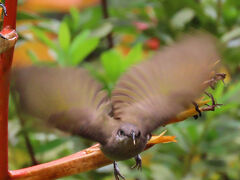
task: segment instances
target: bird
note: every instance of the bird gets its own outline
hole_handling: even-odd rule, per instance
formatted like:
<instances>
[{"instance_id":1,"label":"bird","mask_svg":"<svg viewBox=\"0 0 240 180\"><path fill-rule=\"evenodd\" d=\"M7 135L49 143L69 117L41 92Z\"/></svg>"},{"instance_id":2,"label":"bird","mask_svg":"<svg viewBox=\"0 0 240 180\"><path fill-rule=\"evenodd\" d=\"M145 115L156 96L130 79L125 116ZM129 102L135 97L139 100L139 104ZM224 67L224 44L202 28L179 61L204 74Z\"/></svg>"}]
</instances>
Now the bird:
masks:
<instances>
[{"instance_id":1,"label":"bird","mask_svg":"<svg viewBox=\"0 0 240 180\"><path fill-rule=\"evenodd\" d=\"M185 34L181 39L163 48L157 52L149 59L133 65L122 74L116 83L114 88L110 94L104 90L102 84L92 77L90 73L85 69L81 67L43 67L35 66L16 68L12 71L11 77L13 90L18 96L21 111L43 121L50 126L57 129L98 142L100 143L102 152L113 161L115 180L125 179L118 167L117 162L135 157L136 165L133 167L141 168L142 164L140 154L144 149L147 142L151 137L152 132L158 128L163 126L180 112L189 107L194 100L202 95L205 90L210 85L205 82L212 78L213 74L216 70L216 61L220 59L215 38L205 32L203 32Z\"/></svg>"}]
</instances>

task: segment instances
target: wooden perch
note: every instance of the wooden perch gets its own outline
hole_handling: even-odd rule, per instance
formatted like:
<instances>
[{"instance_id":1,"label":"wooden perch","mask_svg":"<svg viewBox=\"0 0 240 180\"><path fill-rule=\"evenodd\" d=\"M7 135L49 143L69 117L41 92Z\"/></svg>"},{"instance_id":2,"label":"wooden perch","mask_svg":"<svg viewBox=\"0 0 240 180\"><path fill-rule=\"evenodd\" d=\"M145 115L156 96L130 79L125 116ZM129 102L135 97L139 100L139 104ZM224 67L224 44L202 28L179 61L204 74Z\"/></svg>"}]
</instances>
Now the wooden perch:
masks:
<instances>
[{"instance_id":1,"label":"wooden perch","mask_svg":"<svg viewBox=\"0 0 240 180\"><path fill-rule=\"evenodd\" d=\"M17 170L9 171L9 175L11 180L49 180L80 173L99 168L112 163L112 161L105 157L100 149L100 145L96 143L96 145L71 155L62 158L57 160L42 164L22 169ZM175 136L163 136L166 131L158 136L152 136L147 145L145 150L153 146L154 145L159 143L176 142ZM189 117L191 117L198 114L194 107L181 113L174 119L170 123L182 121ZM201 106L209 102L210 100L201 101L198 103L200 107ZM204 106L200 110L205 112Z\"/></svg>"}]
</instances>

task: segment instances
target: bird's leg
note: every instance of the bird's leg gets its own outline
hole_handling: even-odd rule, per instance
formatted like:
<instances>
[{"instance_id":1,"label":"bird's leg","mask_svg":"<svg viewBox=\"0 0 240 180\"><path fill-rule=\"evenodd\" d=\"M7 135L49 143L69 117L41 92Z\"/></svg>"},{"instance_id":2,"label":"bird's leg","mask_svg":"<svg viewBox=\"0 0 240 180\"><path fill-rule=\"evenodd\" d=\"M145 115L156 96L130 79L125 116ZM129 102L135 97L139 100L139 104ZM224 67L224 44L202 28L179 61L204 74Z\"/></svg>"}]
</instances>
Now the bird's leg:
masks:
<instances>
[{"instance_id":1,"label":"bird's leg","mask_svg":"<svg viewBox=\"0 0 240 180\"><path fill-rule=\"evenodd\" d=\"M215 85L220 79L224 84L224 78L225 80L226 74L224 73L217 73L209 80L204 82L206 83L213 89L215 89Z\"/></svg>"},{"instance_id":2,"label":"bird's leg","mask_svg":"<svg viewBox=\"0 0 240 180\"><path fill-rule=\"evenodd\" d=\"M195 109L198 113L198 115L194 115L194 117L193 115L194 119L197 119L199 115L201 118L201 114L202 115L198 105L197 103L193 101L192 104L194 105Z\"/></svg>"},{"instance_id":3,"label":"bird's leg","mask_svg":"<svg viewBox=\"0 0 240 180\"><path fill-rule=\"evenodd\" d=\"M137 168L138 170L142 170L142 160L140 155L139 154L136 156L135 157L136 164L132 167L130 168L134 169L132 168Z\"/></svg>"},{"instance_id":4,"label":"bird's leg","mask_svg":"<svg viewBox=\"0 0 240 180\"><path fill-rule=\"evenodd\" d=\"M125 180L125 177L121 175L121 174L116 161L113 162L114 172L115 180L119 180L119 178L123 178L121 179Z\"/></svg>"},{"instance_id":5,"label":"bird's leg","mask_svg":"<svg viewBox=\"0 0 240 180\"><path fill-rule=\"evenodd\" d=\"M7 16L7 12L6 8L4 4L0 2L0 7L2 7L4 15ZM8 38L4 37L0 32L0 38L6 39Z\"/></svg>"}]
</instances>

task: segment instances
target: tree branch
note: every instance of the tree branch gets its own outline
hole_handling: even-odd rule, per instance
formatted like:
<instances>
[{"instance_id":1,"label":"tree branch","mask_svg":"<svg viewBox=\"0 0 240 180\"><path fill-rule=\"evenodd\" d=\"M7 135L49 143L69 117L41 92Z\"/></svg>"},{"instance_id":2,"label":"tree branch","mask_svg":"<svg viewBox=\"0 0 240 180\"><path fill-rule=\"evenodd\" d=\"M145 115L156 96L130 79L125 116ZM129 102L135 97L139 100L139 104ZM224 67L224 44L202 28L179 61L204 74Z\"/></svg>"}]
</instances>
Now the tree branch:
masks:
<instances>
[{"instance_id":1,"label":"tree branch","mask_svg":"<svg viewBox=\"0 0 240 180\"><path fill-rule=\"evenodd\" d=\"M96 143L96 145L71 155L62 158L57 160L42 164L18 170L10 171L10 180L40 180L44 179L45 180L54 179L62 177L80 173L99 168L112 163L112 161L105 157L100 149L100 145ZM164 136L164 132L158 136L153 136L147 145L145 150L153 146L154 145L159 143L176 142L175 136ZM198 114L194 107L193 107L179 114L177 118L173 119L170 123L182 121L189 117ZM197 104L200 106L210 101L210 100L202 101ZM200 108L201 111L205 110L204 108Z\"/></svg>"},{"instance_id":2,"label":"tree branch","mask_svg":"<svg viewBox=\"0 0 240 180\"><path fill-rule=\"evenodd\" d=\"M4 18L3 27L3 31L2 29L1 33L3 36L7 36L13 32L14 36L16 36L12 38L14 39L8 40L1 38L0 42L1 46L0 47L1 51L0 60L0 138L0 180L4 180L8 179L8 107L9 85L9 75L12 62L12 59L14 50L14 46L18 36L17 35L13 29L15 29L16 25L16 14L17 0L6 0L5 5L9 15ZM12 45L8 45L10 41L15 43L13 43ZM10 26L9 28L7 27Z\"/></svg>"}]
</instances>

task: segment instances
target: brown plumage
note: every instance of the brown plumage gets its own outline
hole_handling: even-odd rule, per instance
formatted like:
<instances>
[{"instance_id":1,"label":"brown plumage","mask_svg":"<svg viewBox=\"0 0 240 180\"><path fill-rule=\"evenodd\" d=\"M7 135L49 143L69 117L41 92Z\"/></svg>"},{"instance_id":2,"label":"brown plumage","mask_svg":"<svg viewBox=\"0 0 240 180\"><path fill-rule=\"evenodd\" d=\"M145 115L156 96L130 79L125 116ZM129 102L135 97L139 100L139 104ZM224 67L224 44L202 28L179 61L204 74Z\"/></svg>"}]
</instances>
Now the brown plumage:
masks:
<instances>
[{"instance_id":1,"label":"brown plumage","mask_svg":"<svg viewBox=\"0 0 240 180\"><path fill-rule=\"evenodd\" d=\"M185 36L182 41L164 49L156 54L151 60L142 63L132 68L121 77L112 93L112 101L114 109L114 117L129 122L134 122L141 125L144 132L149 133L160 126L164 124L178 113L183 110L185 106L189 105L193 100L201 94L206 87L202 84L206 79L210 79L210 73L213 69L215 62L219 59L213 37L203 34L198 34L198 36Z\"/></svg>"},{"instance_id":2,"label":"brown plumage","mask_svg":"<svg viewBox=\"0 0 240 180\"><path fill-rule=\"evenodd\" d=\"M13 72L13 84L20 97L20 104L23 111L44 120L56 128L100 142L105 155L114 160L124 160L135 156L139 164L139 159L137 155L143 150L151 132L168 121L185 108L196 98L203 92L206 87L202 84L209 79L212 71L214 70L214 64L219 58L216 48L214 39L209 35L199 33L195 35L187 35L180 41L172 45L165 48L156 54L151 60L145 61L129 69L119 80L110 97L102 89L101 85L96 81L82 68L62 68L32 67L17 69ZM121 175L115 167L115 175L117 180ZM113 117L109 115L113 113Z\"/></svg>"}]
</instances>

